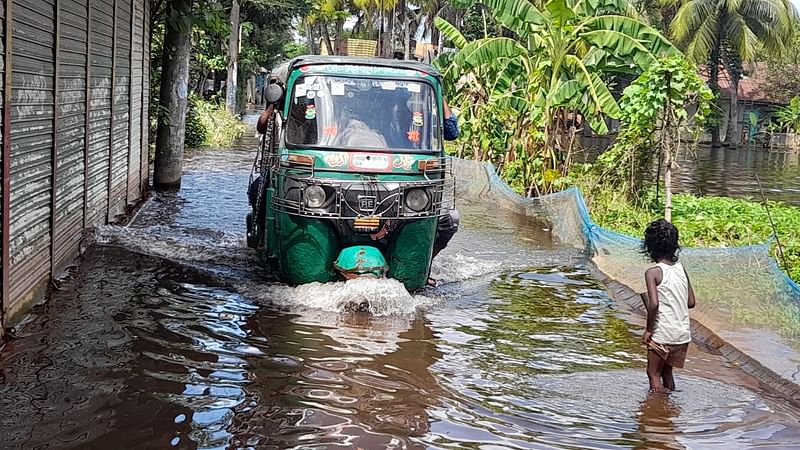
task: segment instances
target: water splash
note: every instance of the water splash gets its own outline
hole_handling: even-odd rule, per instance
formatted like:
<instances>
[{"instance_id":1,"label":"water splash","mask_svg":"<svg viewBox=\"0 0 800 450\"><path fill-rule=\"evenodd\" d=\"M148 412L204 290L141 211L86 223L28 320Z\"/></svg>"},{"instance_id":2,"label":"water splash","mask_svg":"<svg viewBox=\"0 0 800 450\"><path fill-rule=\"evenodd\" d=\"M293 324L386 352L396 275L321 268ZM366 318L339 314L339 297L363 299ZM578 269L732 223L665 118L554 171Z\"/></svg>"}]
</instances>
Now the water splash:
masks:
<instances>
[{"instance_id":1,"label":"water splash","mask_svg":"<svg viewBox=\"0 0 800 450\"><path fill-rule=\"evenodd\" d=\"M255 264L255 253L244 245L245 238L244 234L221 231L165 226L161 225L142 228L131 228L111 225L96 228L92 237L94 243L107 246L118 246L142 254L180 261L202 263L210 263L243 269L251 269Z\"/></svg>"},{"instance_id":2,"label":"water splash","mask_svg":"<svg viewBox=\"0 0 800 450\"><path fill-rule=\"evenodd\" d=\"M438 255L433 261L431 269L431 277L435 279L438 284L461 282L500 272L504 267L503 262L489 259L480 259L458 253L456 254L446 254Z\"/></svg>"},{"instance_id":3,"label":"water splash","mask_svg":"<svg viewBox=\"0 0 800 450\"><path fill-rule=\"evenodd\" d=\"M318 310L330 312L367 312L377 317L412 314L420 307L430 304L435 300L424 295L413 295L408 292L403 284L393 279L358 278L343 282L311 283L295 287L279 284L240 283L235 286L240 293L256 301L294 310Z\"/></svg>"}]
</instances>

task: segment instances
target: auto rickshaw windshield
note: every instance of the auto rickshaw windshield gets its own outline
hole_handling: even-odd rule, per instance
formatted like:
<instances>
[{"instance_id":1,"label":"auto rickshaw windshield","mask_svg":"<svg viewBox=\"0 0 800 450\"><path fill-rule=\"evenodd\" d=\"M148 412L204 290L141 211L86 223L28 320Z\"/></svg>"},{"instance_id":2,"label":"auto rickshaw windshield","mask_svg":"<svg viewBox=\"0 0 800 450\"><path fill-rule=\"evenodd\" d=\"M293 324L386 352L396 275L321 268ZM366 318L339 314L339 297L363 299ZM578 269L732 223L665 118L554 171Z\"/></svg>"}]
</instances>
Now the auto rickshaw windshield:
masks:
<instances>
[{"instance_id":1,"label":"auto rickshaw windshield","mask_svg":"<svg viewBox=\"0 0 800 450\"><path fill-rule=\"evenodd\" d=\"M390 150L402 152L438 152L441 146L438 107L434 90L428 83L403 80L382 80L328 76L305 76L296 81L291 95L286 127L286 142L292 146L310 146L343 149L363 149Z\"/></svg>"}]
</instances>

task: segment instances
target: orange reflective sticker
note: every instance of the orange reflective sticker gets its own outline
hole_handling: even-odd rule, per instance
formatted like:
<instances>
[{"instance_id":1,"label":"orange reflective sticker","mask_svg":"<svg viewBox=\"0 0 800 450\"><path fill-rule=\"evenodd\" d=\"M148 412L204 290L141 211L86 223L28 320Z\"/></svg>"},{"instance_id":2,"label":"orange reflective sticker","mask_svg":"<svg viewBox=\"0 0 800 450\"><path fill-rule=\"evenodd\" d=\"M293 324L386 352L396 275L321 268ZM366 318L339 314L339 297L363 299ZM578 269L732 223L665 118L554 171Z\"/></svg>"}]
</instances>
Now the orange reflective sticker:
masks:
<instances>
[{"instance_id":1,"label":"orange reflective sticker","mask_svg":"<svg viewBox=\"0 0 800 450\"><path fill-rule=\"evenodd\" d=\"M332 126L328 126L323 129L323 132L325 136L335 136L338 132L338 128L334 125Z\"/></svg>"},{"instance_id":2,"label":"orange reflective sticker","mask_svg":"<svg viewBox=\"0 0 800 450\"><path fill-rule=\"evenodd\" d=\"M419 131L415 130L411 130L407 132L407 134L408 140L412 142L417 143L420 141L420 135Z\"/></svg>"}]
</instances>

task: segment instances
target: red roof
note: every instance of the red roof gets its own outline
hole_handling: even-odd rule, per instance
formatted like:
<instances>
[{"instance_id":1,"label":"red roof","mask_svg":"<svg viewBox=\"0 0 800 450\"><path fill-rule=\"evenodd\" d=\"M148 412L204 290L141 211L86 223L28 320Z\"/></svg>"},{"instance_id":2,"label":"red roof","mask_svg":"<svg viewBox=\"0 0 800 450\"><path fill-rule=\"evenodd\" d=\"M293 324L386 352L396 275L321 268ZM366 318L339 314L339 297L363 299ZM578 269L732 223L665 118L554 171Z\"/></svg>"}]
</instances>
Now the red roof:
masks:
<instances>
[{"instance_id":1,"label":"red roof","mask_svg":"<svg viewBox=\"0 0 800 450\"><path fill-rule=\"evenodd\" d=\"M770 97L767 92L765 79L763 77L767 69L765 64L761 63L756 63L745 67L745 75L740 79L738 89L738 97L740 101L749 101L769 103L781 103ZM720 65L719 78L720 96L723 98L730 98L730 76L724 66ZM707 82L709 71L707 66L700 67L700 75L703 80Z\"/></svg>"}]
</instances>

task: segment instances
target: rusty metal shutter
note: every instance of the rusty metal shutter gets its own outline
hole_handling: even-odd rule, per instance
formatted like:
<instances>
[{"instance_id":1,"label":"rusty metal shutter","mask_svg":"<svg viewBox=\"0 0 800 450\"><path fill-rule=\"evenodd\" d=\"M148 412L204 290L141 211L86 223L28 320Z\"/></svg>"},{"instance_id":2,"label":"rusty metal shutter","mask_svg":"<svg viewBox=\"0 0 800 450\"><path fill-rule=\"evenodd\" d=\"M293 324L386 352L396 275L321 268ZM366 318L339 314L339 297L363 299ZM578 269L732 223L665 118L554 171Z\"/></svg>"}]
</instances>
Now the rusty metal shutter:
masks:
<instances>
[{"instance_id":1,"label":"rusty metal shutter","mask_svg":"<svg viewBox=\"0 0 800 450\"><path fill-rule=\"evenodd\" d=\"M54 2L44 0L20 0L13 2L13 49L11 118L10 243L10 299L15 301L48 276L50 272L52 179L53 171L54 63Z\"/></svg>"},{"instance_id":2,"label":"rusty metal shutter","mask_svg":"<svg viewBox=\"0 0 800 450\"><path fill-rule=\"evenodd\" d=\"M110 176L111 189L110 194L109 221L114 221L117 216L124 213L127 202L127 182L130 142L129 138L130 82L131 0L115 0L115 16L114 20L115 28L114 69L114 92L112 122L112 164Z\"/></svg>"},{"instance_id":3,"label":"rusty metal shutter","mask_svg":"<svg viewBox=\"0 0 800 450\"><path fill-rule=\"evenodd\" d=\"M142 159L141 168L141 183L143 193L146 189L148 184L150 171L149 169L150 151L150 98L151 90L150 81L151 77L150 68L150 42L152 41L151 18L150 0L136 0L142 1L144 13L143 32L144 36L143 55L143 87L142 110L141 114L142 120L142 148L141 155Z\"/></svg>"},{"instance_id":4,"label":"rusty metal shutter","mask_svg":"<svg viewBox=\"0 0 800 450\"><path fill-rule=\"evenodd\" d=\"M129 128L130 142L130 151L128 175L128 204L132 204L141 197L142 133L142 117L143 75L144 27L144 13L142 0L133 0L133 7L131 46L131 80L130 105L131 103Z\"/></svg>"},{"instance_id":5,"label":"rusty metal shutter","mask_svg":"<svg viewBox=\"0 0 800 450\"><path fill-rule=\"evenodd\" d=\"M82 235L84 214L84 180L85 158L86 118L87 27L88 0L59 0L58 91L57 158L55 214L53 265L58 268L77 256Z\"/></svg>"},{"instance_id":6,"label":"rusty metal shutter","mask_svg":"<svg viewBox=\"0 0 800 450\"><path fill-rule=\"evenodd\" d=\"M90 0L90 52L91 56L89 94L90 101L89 122L89 133L88 198L86 226L90 227L107 223L109 184L111 124L113 37L113 4L106 0Z\"/></svg>"}]
</instances>

